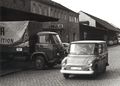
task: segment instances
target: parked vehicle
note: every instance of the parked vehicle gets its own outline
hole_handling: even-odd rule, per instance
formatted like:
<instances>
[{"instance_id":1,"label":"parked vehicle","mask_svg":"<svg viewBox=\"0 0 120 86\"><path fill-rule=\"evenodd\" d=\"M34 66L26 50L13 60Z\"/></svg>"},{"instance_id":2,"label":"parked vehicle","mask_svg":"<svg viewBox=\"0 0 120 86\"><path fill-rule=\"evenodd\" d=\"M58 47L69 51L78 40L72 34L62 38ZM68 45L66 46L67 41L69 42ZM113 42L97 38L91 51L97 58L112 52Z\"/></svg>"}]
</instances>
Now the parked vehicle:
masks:
<instances>
[{"instance_id":1,"label":"parked vehicle","mask_svg":"<svg viewBox=\"0 0 120 86\"><path fill-rule=\"evenodd\" d=\"M118 44L120 44L120 37L118 37Z\"/></svg>"},{"instance_id":2,"label":"parked vehicle","mask_svg":"<svg viewBox=\"0 0 120 86\"><path fill-rule=\"evenodd\" d=\"M109 40L108 43L108 45L112 46L114 44L113 40Z\"/></svg>"},{"instance_id":3,"label":"parked vehicle","mask_svg":"<svg viewBox=\"0 0 120 86\"><path fill-rule=\"evenodd\" d=\"M106 66L108 66L108 54L107 45L105 41L91 41L87 40L89 41L75 41L70 43L70 47L69 51L68 56L63 59L61 64L62 66L60 71L66 79L70 77L68 76L71 74L79 74L96 76L97 74L102 73L106 71Z\"/></svg>"},{"instance_id":4,"label":"parked vehicle","mask_svg":"<svg viewBox=\"0 0 120 86\"><path fill-rule=\"evenodd\" d=\"M34 28L34 30L28 26L29 24L29 22L25 22L26 21L22 22L1 22L2 31L4 31L4 35L3 33L0 37L0 51L1 55L0 58L0 62L4 62L6 63L12 61L31 61L31 63L34 63L35 68L38 69L44 69L46 65L51 67L59 63L61 63L61 60L64 58L65 54L65 50L58 34L54 32L44 31L44 32L39 30L39 28Z\"/></svg>"},{"instance_id":5,"label":"parked vehicle","mask_svg":"<svg viewBox=\"0 0 120 86\"><path fill-rule=\"evenodd\" d=\"M109 44L110 46L119 44L118 39L118 37L116 36L109 38L108 42L108 46Z\"/></svg>"}]
</instances>

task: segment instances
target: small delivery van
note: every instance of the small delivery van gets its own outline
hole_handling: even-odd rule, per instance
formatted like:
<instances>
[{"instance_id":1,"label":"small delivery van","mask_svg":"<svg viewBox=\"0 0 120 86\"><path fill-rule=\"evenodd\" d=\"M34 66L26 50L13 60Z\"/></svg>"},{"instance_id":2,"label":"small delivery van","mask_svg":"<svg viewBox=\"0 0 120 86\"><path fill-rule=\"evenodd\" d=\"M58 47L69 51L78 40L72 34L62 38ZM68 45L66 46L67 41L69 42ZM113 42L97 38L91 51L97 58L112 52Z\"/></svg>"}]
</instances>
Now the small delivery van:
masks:
<instances>
[{"instance_id":1,"label":"small delivery van","mask_svg":"<svg viewBox=\"0 0 120 86\"><path fill-rule=\"evenodd\" d=\"M70 46L69 51L67 57L65 57L62 61L62 67L60 71L63 75L65 78L69 78L69 75L72 74L82 74L82 75L84 74L95 76L106 71L106 66L108 66L108 54L107 45L105 41L96 41L89 40L85 41L75 41L70 43Z\"/></svg>"}]
</instances>

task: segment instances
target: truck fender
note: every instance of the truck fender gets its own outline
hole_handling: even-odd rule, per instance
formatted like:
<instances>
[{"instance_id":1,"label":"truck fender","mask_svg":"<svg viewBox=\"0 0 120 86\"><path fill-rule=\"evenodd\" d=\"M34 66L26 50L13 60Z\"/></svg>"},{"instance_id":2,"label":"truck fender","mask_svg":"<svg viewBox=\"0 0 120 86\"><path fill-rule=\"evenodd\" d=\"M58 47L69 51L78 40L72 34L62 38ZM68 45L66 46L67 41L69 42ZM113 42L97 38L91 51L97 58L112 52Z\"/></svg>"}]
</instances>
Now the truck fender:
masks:
<instances>
[{"instance_id":1,"label":"truck fender","mask_svg":"<svg viewBox=\"0 0 120 86\"><path fill-rule=\"evenodd\" d=\"M44 57L45 61L48 61L48 59L45 53L43 52L34 52L31 56L31 60L33 60L36 55L40 55Z\"/></svg>"}]
</instances>

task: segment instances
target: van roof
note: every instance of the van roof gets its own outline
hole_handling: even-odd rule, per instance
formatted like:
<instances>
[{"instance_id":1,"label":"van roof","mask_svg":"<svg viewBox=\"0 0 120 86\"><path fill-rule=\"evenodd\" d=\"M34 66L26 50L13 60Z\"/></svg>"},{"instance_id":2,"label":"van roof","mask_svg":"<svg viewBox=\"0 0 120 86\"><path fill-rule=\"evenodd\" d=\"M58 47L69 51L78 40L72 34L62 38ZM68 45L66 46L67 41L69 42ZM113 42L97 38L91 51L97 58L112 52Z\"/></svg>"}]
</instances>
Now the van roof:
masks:
<instances>
[{"instance_id":1,"label":"van roof","mask_svg":"<svg viewBox=\"0 0 120 86\"><path fill-rule=\"evenodd\" d=\"M58 34L56 32L44 31L40 32L38 32L37 35L46 34Z\"/></svg>"},{"instance_id":2,"label":"van roof","mask_svg":"<svg viewBox=\"0 0 120 86\"><path fill-rule=\"evenodd\" d=\"M94 40L83 40L81 41L74 41L70 43L106 43L106 41Z\"/></svg>"}]
</instances>

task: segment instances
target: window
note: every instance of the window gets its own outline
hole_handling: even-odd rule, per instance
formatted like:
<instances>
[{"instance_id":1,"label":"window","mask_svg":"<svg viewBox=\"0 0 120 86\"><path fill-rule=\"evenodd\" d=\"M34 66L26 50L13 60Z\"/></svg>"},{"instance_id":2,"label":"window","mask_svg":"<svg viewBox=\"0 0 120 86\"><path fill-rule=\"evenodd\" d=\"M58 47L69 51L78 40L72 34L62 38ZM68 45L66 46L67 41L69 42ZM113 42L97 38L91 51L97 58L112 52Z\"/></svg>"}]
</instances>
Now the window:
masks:
<instances>
[{"instance_id":1,"label":"window","mask_svg":"<svg viewBox=\"0 0 120 86\"><path fill-rule=\"evenodd\" d=\"M64 18L66 21L67 19L67 17L65 13Z\"/></svg>"},{"instance_id":2,"label":"window","mask_svg":"<svg viewBox=\"0 0 120 86\"><path fill-rule=\"evenodd\" d=\"M61 44L62 43L60 38L59 35L53 35L53 37L55 44Z\"/></svg>"},{"instance_id":3,"label":"window","mask_svg":"<svg viewBox=\"0 0 120 86\"><path fill-rule=\"evenodd\" d=\"M48 35L43 35L39 36L39 43L51 43L51 42Z\"/></svg>"},{"instance_id":4,"label":"window","mask_svg":"<svg viewBox=\"0 0 120 86\"><path fill-rule=\"evenodd\" d=\"M98 51L100 55L103 51L103 47L102 44L99 44L98 48L99 46Z\"/></svg>"},{"instance_id":5,"label":"window","mask_svg":"<svg viewBox=\"0 0 120 86\"><path fill-rule=\"evenodd\" d=\"M39 38L39 43L52 44L60 44L61 42L61 41L58 35L52 35L54 34L50 35L52 34L47 34L45 35L40 35Z\"/></svg>"},{"instance_id":6,"label":"window","mask_svg":"<svg viewBox=\"0 0 120 86\"><path fill-rule=\"evenodd\" d=\"M58 18L61 18L61 14L62 13L58 12Z\"/></svg>"},{"instance_id":7,"label":"window","mask_svg":"<svg viewBox=\"0 0 120 86\"><path fill-rule=\"evenodd\" d=\"M105 44L103 44L103 52L107 51L107 45Z\"/></svg>"},{"instance_id":8,"label":"window","mask_svg":"<svg viewBox=\"0 0 120 86\"><path fill-rule=\"evenodd\" d=\"M93 55L94 53L95 44L79 44L75 43L77 44L71 44L70 49L70 54L77 55Z\"/></svg>"},{"instance_id":9,"label":"window","mask_svg":"<svg viewBox=\"0 0 120 86\"><path fill-rule=\"evenodd\" d=\"M40 6L39 4L39 8L38 13L41 14L42 14L41 4Z\"/></svg>"},{"instance_id":10,"label":"window","mask_svg":"<svg viewBox=\"0 0 120 86\"><path fill-rule=\"evenodd\" d=\"M56 10L54 14L55 18L57 18L58 17L57 12Z\"/></svg>"},{"instance_id":11,"label":"window","mask_svg":"<svg viewBox=\"0 0 120 86\"><path fill-rule=\"evenodd\" d=\"M72 18L73 17L69 16L69 22L72 22Z\"/></svg>"},{"instance_id":12,"label":"window","mask_svg":"<svg viewBox=\"0 0 120 86\"><path fill-rule=\"evenodd\" d=\"M36 4L37 3L33 2L31 4L31 11L34 13L36 13Z\"/></svg>"}]
</instances>

